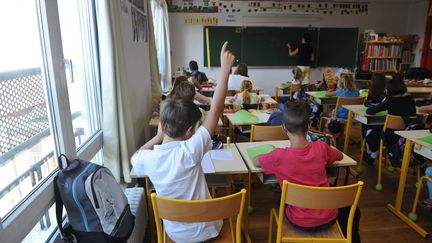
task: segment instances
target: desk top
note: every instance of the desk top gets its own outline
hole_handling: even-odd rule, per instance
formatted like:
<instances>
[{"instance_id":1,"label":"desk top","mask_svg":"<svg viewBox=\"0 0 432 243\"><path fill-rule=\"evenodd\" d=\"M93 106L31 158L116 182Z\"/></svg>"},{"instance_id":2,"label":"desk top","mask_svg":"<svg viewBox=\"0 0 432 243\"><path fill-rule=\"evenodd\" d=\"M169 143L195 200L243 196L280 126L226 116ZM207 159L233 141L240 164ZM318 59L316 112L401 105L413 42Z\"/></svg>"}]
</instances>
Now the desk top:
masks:
<instances>
[{"instance_id":1,"label":"desk top","mask_svg":"<svg viewBox=\"0 0 432 243\"><path fill-rule=\"evenodd\" d=\"M258 173L262 172L262 171L261 167L255 166L252 161L249 157L247 153L247 149L251 147L253 147L265 144L271 144L278 148L282 148L287 147L291 144L289 140L281 140L279 141L275 141L253 142L248 142L236 143L236 145L245 162L253 174L254 173ZM350 157L344 154L343 153L344 157L341 161L335 161L333 165L329 166L332 167L337 167L356 166L357 162Z\"/></svg>"},{"instance_id":2,"label":"desk top","mask_svg":"<svg viewBox=\"0 0 432 243\"><path fill-rule=\"evenodd\" d=\"M431 93L432 91L432 87L407 87L407 91L410 93Z\"/></svg>"},{"instance_id":3,"label":"desk top","mask_svg":"<svg viewBox=\"0 0 432 243\"><path fill-rule=\"evenodd\" d=\"M258 111L251 113L253 114L258 118L258 122L251 121L247 122L240 122L235 119L235 113L228 113L224 114L232 125L236 126L247 125L253 125L257 124L266 123L268 120L271 114L267 113L267 110L256 110Z\"/></svg>"},{"instance_id":4,"label":"desk top","mask_svg":"<svg viewBox=\"0 0 432 243\"><path fill-rule=\"evenodd\" d=\"M213 167L214 165L215 173L213 174L244 174L248 173L248 169L245 164L235 144L231 144L230 143L229 148L231 151L233 156L233 160L216 160L212 159ZM136 175L133 168L132 169L130 173L131 178L143 178L143 176ZM227 149L227 145L224 145L224 149ZM209 173L212 174L214 173Z\"/></svg>"},{"instance_id":5,"label":"desk top","mask_svg":"<svg viewBox=\"0 0 432 243\"><path fill-rule=\"evenodd\" d=\"M419 139L427 136L431 136L432 134L432 133L429 132L429 130L411 130L407 131L395 131L395 134L410 140L417 144L419 144L427 148L432 149L432 144L427 143L420 140Z\"/></svg>"},{"instance_id":6,"label":"desk top","mask_svg":"<svg viewBox=\"0 0 432 243\"><path fill-rule=\"evenodd\" d=\"M203 87L198 91L205 92L214 92L215 90L215 86L211 86L213 87ZM253 86L253 91L255 91L260 92L264 90L265 89L255 86ZM238 90L236 90L236 92L241 92Z\"/></svg>"},{"instance_id":7,"label":"desk top","mask_svg":"<svg viewBox=\"0 0 432 243\"><path fill-rule=\"evenodd\" d=\"M329 96L325 95L325 92L327 91L307 91L306 94L308 95L318 102L319 104L324 105L332 105L336 104L338 96Z\"/></svg>"},{"instance_id":8,"label":"desk top","mask_svg":"<svg viewBox=\"0 0 432 243\"><path fill-rule=\"evenodd\" d=\"M379 113L371 115L366 113L366 109L368 108L363 105L343 105L342 107L347 109L347 110L351 111L356 114L361 116L370 117L384 117L388 114L386 113Z\"/></svg>"}]
</instances>

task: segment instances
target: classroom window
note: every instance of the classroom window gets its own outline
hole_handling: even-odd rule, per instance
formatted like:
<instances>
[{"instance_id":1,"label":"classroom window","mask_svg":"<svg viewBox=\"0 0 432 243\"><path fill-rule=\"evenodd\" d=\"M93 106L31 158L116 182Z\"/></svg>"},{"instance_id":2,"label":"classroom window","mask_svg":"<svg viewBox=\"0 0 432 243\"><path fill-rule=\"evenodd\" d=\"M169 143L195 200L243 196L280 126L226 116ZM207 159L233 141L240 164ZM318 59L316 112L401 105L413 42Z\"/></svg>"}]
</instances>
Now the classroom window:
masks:
<instances>
[{"instance_id":1,"label":"classroom window","mask_svg":"<svg viewBox=\"0 0 432 243\"><path fill-rule=\"evenodd\" d=\"M55 228L53 204L54 198L52 185L53 177L58 169L56 156L63 153L72 158L80 158L102 164L101 102L98 55L94 1L40 0L0 1L0 33L8 38L0 38L0 136L0 201L0 238L12 242L19 242L27 236L26 241L32 241L32 236L47 239ZM20 230L16 230L16 225L20 225Z\"/></svg>"},{"instance_id":2,"label":"classroom window","mask_svg":"<svg viewBox=\"0 0 432 243\"><path fill-rule=\"evenodd\" d=\"M43 74L42 51L40 41L36 1L1 1L0 6L0 29L3 36L8 36L0 39L0 96L0 179L0 218L4 218L16 205L58 167L53 159L54 143L49 121L49 111L46 98L46 81Z\"/></svg>"}]
</instances>

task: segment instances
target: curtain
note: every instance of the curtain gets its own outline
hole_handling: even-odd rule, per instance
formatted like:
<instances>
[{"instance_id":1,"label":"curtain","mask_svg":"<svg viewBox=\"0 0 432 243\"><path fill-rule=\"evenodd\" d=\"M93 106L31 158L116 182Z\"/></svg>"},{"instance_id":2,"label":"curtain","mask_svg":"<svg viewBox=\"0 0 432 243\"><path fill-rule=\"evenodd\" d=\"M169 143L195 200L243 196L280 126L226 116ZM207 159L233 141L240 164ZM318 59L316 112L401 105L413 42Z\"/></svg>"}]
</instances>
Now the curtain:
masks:
<instances>
[{"instance_id":1,"label":"curtain","mask_svg":"<svg viewBox=\"0 0 432 243\"><path fill-rule=\"evenodd\" d=\"M152 7L148 7L147 11L149 22L148 21L149 27L149 48L150 60L151 80L152 98L152 102L153 112L159 112L159 106L161 98L161 88L162 82L160 77L158 60L156 42L155 35L154 22L152 21L153 17L152 11ZM149 2L152 2L156 0L149 0ZM169 78L171 75L169 73ZM149 6L152 4L148 4Z\"/></svg>"},{"instance_id":2,"label":"curtain","mask_svg":"<svg viewBox=\"0 0 432 243\"><path fill-rule=\"evenodd\" d=\"M104 158L104 165L110 169L117 181L131 182L129 173L131 168L129 160L130 154L136 150L135 137L133 128L132 114L130 110L130 102L128 98L127 79L125 64L120 60L124 60L124 54L121 41L117 37L121 35L119 23L120 13L118 1L102 0L96 1L97 7L97 14L100 58L101 82L103 118L104 146L103 150Z\"/></svg>"},{"instance_id":3,"label":"curtain","mask_svg":"<svg viewBox=\"0 0 432 243\"><path fill-rule=\"evenodd\" d=\"M171 73L170 40L169 29L168 8L165 0L150 0L153 18L154 33L157 52L157 56L158 64L160 79L160 83L162 91L165 94L169 92L172 86Z\"/></svg>"}]
</instances>

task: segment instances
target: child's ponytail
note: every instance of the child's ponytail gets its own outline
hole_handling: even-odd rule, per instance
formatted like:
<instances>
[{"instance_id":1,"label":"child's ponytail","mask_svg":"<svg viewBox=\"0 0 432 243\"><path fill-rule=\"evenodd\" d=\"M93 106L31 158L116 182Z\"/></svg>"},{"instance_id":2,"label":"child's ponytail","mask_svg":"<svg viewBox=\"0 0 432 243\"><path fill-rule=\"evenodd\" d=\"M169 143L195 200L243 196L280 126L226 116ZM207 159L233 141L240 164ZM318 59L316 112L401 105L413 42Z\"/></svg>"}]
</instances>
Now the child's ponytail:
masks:
<instances>
[{"instance_id":1,"label":"child's ponytail","mask_svg":"<svg viewBox=\"0 0 432 243\"><path fill-rule=\"evenodd\" d=\"M253 91L252 90L252 82L249 80L243 80L241 84L241 88L242 94L243 104L250 104L251 100L251 98L249 92Z\"/></svg>"}]
</instances>

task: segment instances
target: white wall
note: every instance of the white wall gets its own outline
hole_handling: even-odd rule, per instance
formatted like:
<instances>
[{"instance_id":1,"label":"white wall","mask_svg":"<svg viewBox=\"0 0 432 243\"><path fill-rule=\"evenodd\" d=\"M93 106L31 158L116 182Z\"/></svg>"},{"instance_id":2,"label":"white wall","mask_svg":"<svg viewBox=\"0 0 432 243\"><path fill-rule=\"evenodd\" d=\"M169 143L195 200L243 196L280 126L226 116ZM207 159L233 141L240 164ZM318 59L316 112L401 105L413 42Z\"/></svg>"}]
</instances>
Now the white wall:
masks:
<instances>
[{"instance_id":1,"label":"white wall","mask_svg":"<svg viewBox=\"0 0 432 243\"><path fill-rule=\"evenodd\" d=\"M141 145L148 140L149 133L148 122L152 113L152 109L150 73L149 48L148 42L137 42L133 41L132 21L130 12L121 11L120 16L120 23L121 37L120 35L122 45L121 46L123 53L123 59L118 61L123 62L121 65L125 68L127 93L127 97L123 97L127 101L123 101L130 106L125 109L130 109L131 116L132 129L131 133L134 137L135 142L137 146ZM122 1L123 4L130 5L129 1Z\"/></svg>"},{"instance_id":2,"label":"white wall","mask_svg":"<svg viewBox=\"0 0 432 243\"><path fill-rule=\"evenodd\" d=\"M179 13L169 13L170 23L171 44L172 52L172 64L173 74L178 67L187 67L189 60L196 60L202 67L203 63L203 25L188 25L184 24L184 17L212 17L214 16L219 18L219 25L224 26L304 26L311 25L317 27L359 27L361 31L365 29L373 29L377 32L383 32L398 35L407 34L407 26L408 22L416 25L416 33L420 33L421 29L425 30L425 14L423 10L424 3L423 2L415 2L412 8L410 3L370 3L368 15L328 15L306 16L266 15L268 17L262 17L251 14L235 14L229 18L230 22L226 22L228 15L223 13L209 14ZM270 94L274 94L274 88L276 84L292 79L291 71L289 68L261 69L252 67L249 72L249 76L257 86L264 88L264 92ZM201 67L200 69L213 79L218 79L219 68L213 68L209 69ZM321 73L321 69L316 69L311 71L311 80L316 80L320 79Z\"/></svg>"},{"instance_id":3,"label":"white wall","mask_svg":"<svg viewBox=\"0 0 432 243\"><path fill-rule=\"evenodd\" d=\"M415 57L413 66L418 67L420 66L422 50L424 39L426 26L429 1L427 0L423 0L410 4L408 12L408 18L405 33L408 34L414 34L419 35L420 39L415 49L414 54L415 52Z\"/></svg>"}]
</instances>

